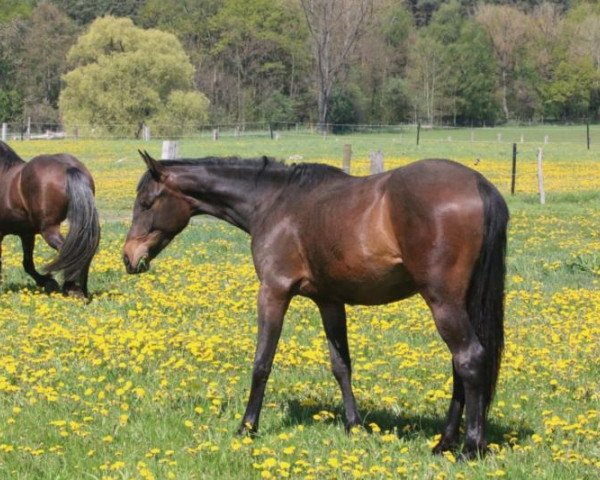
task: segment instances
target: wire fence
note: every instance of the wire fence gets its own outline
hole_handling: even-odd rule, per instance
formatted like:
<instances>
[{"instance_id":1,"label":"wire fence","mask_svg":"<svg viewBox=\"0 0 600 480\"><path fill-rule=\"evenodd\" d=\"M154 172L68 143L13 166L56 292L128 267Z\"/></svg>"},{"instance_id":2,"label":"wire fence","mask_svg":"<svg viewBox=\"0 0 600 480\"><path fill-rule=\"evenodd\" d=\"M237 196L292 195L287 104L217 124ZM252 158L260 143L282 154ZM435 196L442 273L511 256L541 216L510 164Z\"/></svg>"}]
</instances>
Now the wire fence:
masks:
<instances>
[{"instance_id":1,"label":"wire fence","mask_svg":"<svg viewBox=\"0 0 600 480\"><path fill-rule=\"evenodd\" d=\"M2 123L1 139L5 141L9 140L42 139L95 139L118 140L123 139L158 140L239 138L246 137L261 137L277 140L284 136L303 137L307 136L320 137L363 134L376 135L396 135L399 142L419 144L426 141L430 142L507 143L570 144L591 145L595 137L600 143L600 125L564 125L546 124L515 126L481 127L470 128L466 127L431 126L411 123L405 124L331 124L321 125L310 123L284 122L259 122L239 124L205 124L180 126L172 125L117 124L98 126L83 124L66 127L60 124L36 123L27 122L17 123Z\"/></svg>"}]
</instances>

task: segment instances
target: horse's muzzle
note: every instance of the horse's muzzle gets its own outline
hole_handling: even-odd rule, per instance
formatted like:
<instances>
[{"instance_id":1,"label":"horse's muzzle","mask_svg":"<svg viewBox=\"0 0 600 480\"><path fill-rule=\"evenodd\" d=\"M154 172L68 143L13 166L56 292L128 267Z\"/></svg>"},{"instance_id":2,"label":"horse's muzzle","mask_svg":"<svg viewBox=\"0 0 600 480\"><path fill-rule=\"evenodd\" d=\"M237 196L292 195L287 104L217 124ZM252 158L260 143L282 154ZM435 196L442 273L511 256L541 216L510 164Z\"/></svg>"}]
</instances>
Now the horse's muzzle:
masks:
<instances>
[{"instance_id":1,"label":"horse's muzzle","mask_svg":"<svg viewBox=\"0 0 600 480\"><path fill-rule=\"evenodd\" d=\"M126 269L127 273L132 274L138 274L143 273L149 270L150 264L146 256L140 258L140 259L135 266L132 264L127 254L124 254L123 259Z\"/></svg>"}]
</instances>

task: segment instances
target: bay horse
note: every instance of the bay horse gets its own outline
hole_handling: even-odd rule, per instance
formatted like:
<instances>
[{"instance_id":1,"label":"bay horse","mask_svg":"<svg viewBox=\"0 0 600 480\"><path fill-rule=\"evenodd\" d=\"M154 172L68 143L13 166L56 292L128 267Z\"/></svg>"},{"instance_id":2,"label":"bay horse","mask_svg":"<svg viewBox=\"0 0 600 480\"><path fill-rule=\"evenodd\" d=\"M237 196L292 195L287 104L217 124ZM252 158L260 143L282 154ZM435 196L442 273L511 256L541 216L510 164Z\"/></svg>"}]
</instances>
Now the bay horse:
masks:
<instances>
[{"instance_id":1,"label":"bay horse","mask_svg":"<svg viewBox=\"0 0 600 480\"><path fill-rule=\"evenodd\" d=\"M258 298L258 337L248 404L238 433L245 434L256 432L265 390L285 314L292 297L299 295L312 299L318 306L328 342L332 371L341 389L348 430L362 423L351 385L351 361L348 347L345 304L378 305L420 294L431 310L437 329L452 354L453 390L445 427L434 454L458 448L460 422L466 404L466 432L462 454L467 459L487 451L484 426L497 381L504 342L503 326L506 236L509 215L506 203L496 188L479 173L450 160L434 159L421 160L404 167L368 177L353 177L334 167L318 164L286 165L271 159L207 158L192 160L155 161L147 152L140 152L147 168L138 185L131 226L124 245L124 263L129 274L147 272L151 261L183 229L194 215L207 214L220 218L250 234L253 260L260 283Z\"/></svg>"},{"instance_id":2,"label":"bay horse","mask_svg":"<svg viewBox=\"0 0 600 480\"><path fill-rule=\"evenodd\" d=\"M23 250L23 267L36 283L48 292L61 290L51 272L63 271L64 280L63 293L88 296L87 282L90 264L99 244L100 232L99 221L94 199L94 182L87 168L73 156L67 154L39 155L27 163L4 142L0 142L0 274L1 270L1 243L5 235L16 235L20 237ZM58 251L58 256L45 268L46 274L39 273L34 266L33 257L35 237L38 232L52 248ZM60 231L60 225L66 218L69 223L69 230L65 239Z\"/></svg>"}]
</instances>

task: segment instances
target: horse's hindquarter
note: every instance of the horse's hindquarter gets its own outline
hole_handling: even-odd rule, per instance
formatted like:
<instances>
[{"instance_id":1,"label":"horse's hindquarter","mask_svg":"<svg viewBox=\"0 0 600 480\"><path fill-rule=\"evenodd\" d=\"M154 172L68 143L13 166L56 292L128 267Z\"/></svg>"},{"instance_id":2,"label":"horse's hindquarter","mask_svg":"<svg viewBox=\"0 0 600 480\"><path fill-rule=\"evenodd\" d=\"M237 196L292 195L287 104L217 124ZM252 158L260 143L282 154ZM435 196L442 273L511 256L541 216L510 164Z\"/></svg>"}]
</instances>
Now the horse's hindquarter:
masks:
<instances>
[{"instance_id":1,"label":"horse's hindquarter","mask_svg":"<svg viewBox=\"0 0 600 480\"><path fill-rule=\"evenodd\" d=\"M68 168L78 168L88 177L93 189L93 182L87 169L75 157L65 154L57 155L41 155L34 158L24 166L21 181L21 188L25 193L23 197L31 218L29 218L37 231L44 225L57 225L64 221L67 215L68 201L66 194L66 172Z\"/></svg>"}]
</instances>

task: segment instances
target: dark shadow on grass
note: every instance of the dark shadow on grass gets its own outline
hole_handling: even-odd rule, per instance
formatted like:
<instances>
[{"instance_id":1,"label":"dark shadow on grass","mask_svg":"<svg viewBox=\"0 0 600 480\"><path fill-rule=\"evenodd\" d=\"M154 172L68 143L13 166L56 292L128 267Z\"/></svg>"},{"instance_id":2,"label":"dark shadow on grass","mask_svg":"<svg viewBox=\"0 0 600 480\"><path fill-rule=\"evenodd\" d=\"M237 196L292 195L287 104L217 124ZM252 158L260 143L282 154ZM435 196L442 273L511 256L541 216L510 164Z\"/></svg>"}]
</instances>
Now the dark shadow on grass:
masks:
<instances>
[{"instance_id":1,"label":"dark shadow on grass","mask_svg":"<svg viewBox=\"0 0 600 480\"><path fill-rule=\"evenodd\" d=\"M366 431L371 431L369 424L374 423L383 431L396 431L399 438L410 439L418 436L431 437L442 432L445 426L445 410L438 415L398 415L389 409L372 408L360 409ZM290 400L287 404L286 415L283 420L284 426L307 425L316 423L313 416L321 411L327 411L333 413L340 428L344 428L343 423L344 413L342 405L324 403L307 406L296 400ZM495 443L499 445L508 444L508 437L516 437L519 444L535 432L523 424L509 425L499 422L493 418L489 418L486 426L488 443Z\"/></svg>"},{"instance_id":2,"label":"dark shadow on grass","mask_svg":"<svg viewBox=\"0 0 600 480\"><path fill-rule=\"evenodd\" d=\"M9 283L0 283L0 293L19 293L28 292L32 293L37 292L44 292L43 288L32 284L17 283L11 282Z\"/></svg>"}]
</instances>

